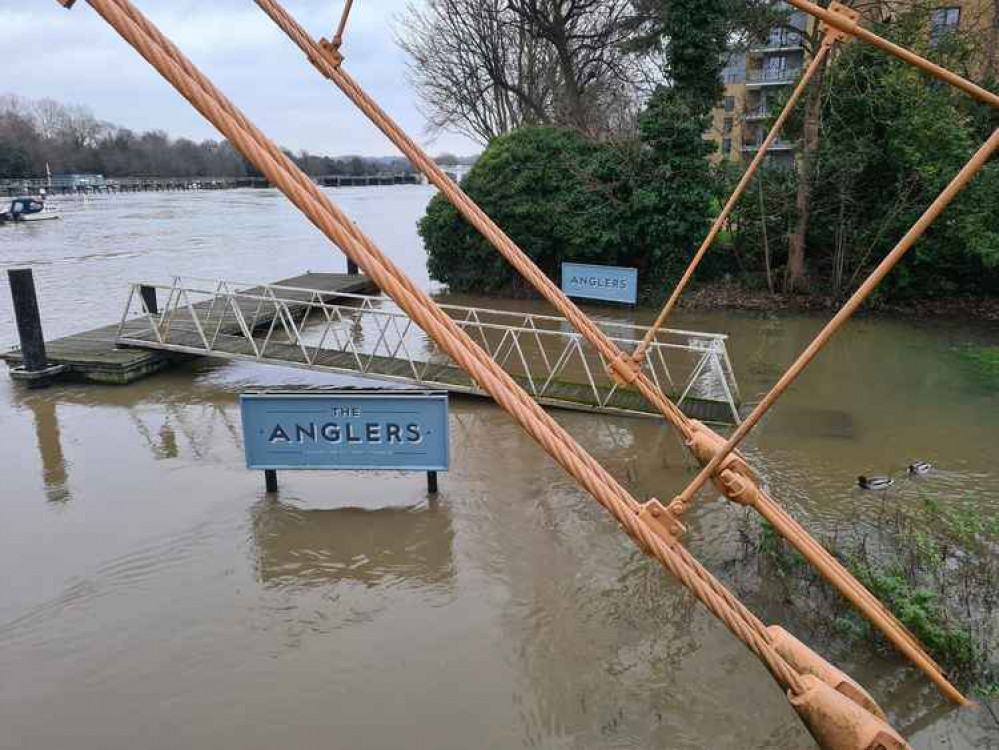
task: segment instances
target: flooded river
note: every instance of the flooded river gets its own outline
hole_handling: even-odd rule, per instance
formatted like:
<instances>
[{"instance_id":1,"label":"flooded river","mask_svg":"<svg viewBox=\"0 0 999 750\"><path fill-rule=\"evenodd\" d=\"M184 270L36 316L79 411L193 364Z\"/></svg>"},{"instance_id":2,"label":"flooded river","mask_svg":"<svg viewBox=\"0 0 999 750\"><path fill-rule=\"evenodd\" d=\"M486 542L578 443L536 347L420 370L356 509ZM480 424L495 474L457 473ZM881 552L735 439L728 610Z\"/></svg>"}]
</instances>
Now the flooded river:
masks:
<instances>
[{"instance_id":1,"label":"flooded river","mask_svg":"<svg viewBox=\"0 0 999 750\"><path fill-rule=\"evenodd\" d=\"M769 676L749 653L622 534L601 510L497 408L484 400L452 400L452 471L442 476L439 500L428 503L423 477L391 473L283 474L280 500L265 498L261 474L244 470L237 397L247 385L358 381L250 364L200 361L127 387L62 386L29 393L0 375L0 748L105 750L327 748L346 750L397 748L800 748L812 743ZM758 430L746 448L781 502L814 530L872 515L881 502L853 488L858 473L897 473L919 458L939 467L920 487L901 479L889 502L905 505L927 491L945 502L972 497L988 515L999 511L999 394L971 376L958 354L968 344L998 344L999 333L971 322L861 319L851 324ZM0 228L0 267L33 266L48 336L117 321L131 281L165 282L173 273L267 282L307 271L343 271L343 258L274 191L132 195L63 204L62 222ZM872 691L916 748L997 748L999 736L984 711L953 711L921 674L861 644L839 661ZM557 418L639 497L671 498L692 475L677 440L656 420L557 412ZM676 326L728 334L735 371L748 400L762 393L822 324L817 316L678 313ZM332 197L419 283L430 286L415 225L432 191L412 186L331 190ZM738 552L738 509L717 500L699 504L691 514L689 545L724 581ZM0 343L8 347L15 337L5 275L0 286Z\"/></svg>"}]
</instances>

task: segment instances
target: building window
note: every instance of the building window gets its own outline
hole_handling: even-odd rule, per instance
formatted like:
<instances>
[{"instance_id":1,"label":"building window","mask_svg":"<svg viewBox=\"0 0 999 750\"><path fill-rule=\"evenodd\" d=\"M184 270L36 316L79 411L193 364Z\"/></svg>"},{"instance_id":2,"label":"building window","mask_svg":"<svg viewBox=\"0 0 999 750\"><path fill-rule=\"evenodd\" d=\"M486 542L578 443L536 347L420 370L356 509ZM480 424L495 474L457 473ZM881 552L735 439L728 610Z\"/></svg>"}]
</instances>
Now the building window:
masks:
<instances>
[{"instance_id":1,"label":"building window","mask_svg":"<svg viewBox=\"0 0 999 750\"><path fill-rule=\"evenodd\" d=\"M764 67L764 80L768 81L781 80L786 77L788 66L787 58L782 55L767 58Z\"/></svg>"},{"instance_id":2,"label":"building window","mask_svg":"<svg viewBox=\"0 0 999 750\"><path fill-rule=\"evenodd\" d=\"M735 106L735 96L726 96L724 99L724 110L726 113L730 113L734 112Z\"/></svg>"},{"instance_id":3,"label":"building window","mask_svg":"<svg viewBox=\"0 0 999 750\"><path fill-rule=\"evenodd\" d=\"M724 128L724 136L730 136L732 132L733 128L733 119L730 117L726 117L723 124Z\"/></svg>"},{"instance_id":4,"label":"building window","mask_svg":"<svg viewBox=\"0 0 999 750\"><path fill-rule=\"evenodd\" d=\"M725 155L729 154L732 150L732 140L730 137L726 137L723 141L722 151Z\"/></svg>"},{"instance_id":5,"label":"building window","mask_svg":"<svg viewBox=\"0 0 999 750\"><path fill-rule=\"evenodd\" d=\"M931 17L931 22L930 39L932 44L937 44L948 34L957 31L960 21L960 7L946 7L933 10Z\"/></svg>"}]
</instances>

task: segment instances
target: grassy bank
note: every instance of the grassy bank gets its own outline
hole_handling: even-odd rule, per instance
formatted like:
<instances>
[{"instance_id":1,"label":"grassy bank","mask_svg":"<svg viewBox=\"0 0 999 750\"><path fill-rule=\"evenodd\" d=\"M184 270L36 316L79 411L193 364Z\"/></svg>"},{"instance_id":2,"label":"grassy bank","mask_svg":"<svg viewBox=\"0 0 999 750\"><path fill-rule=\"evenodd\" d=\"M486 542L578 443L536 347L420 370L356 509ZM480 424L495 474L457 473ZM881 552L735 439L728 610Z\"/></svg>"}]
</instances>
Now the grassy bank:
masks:
<instances>
[{"instance_id":1,"label":"grassy bank","mask_svg":"<svg viewBox=\"0 0 999 750\"><path fill-rule=\"evenodd\" d=\"M999 517L983 515L980 503L970 494L959 502L941 502L924 492L915 506L899 510L885 497L875 518L856 522L820 540L923 644L954 681L984 698L999 698L999 635L996 624L999 600ZM754 515L744 516L742 563L755 562L760 584L756 595L763 597L765 606L783 606L792 601L800 626L860 649L866 642L887 653L892 646L837 594L774 529Z\"/></svg>"},{"instance_id":2,"label":"grassy bank","mask_svg":"<svg viewBox=\"0 0 999 750\"><path fill-rule=\"evenodd\" d=\"M983 347L968 346L959 351L960 357L969 375L984 385L999 388L999 346Z\"/></svg>"}]
</instances>

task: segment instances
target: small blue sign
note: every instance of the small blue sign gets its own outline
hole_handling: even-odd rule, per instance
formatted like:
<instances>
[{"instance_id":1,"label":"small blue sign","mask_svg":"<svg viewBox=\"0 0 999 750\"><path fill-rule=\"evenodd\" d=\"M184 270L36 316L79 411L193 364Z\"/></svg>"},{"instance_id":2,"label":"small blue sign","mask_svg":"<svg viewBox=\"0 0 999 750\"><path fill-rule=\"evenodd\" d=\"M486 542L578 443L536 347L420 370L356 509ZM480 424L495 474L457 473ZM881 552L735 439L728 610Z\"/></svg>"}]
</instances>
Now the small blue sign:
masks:
<instances>
[{"instance_id":1,"label":"small blue sign","mask_svg":"<svg viewBox=\"0 0 999 750\"><path fill-rule=\"evenodd\" d=\"M562 266L562 290L569 296L635 305L637 302L637 289L638 271L634 268L592 265L564 262Z\"/></svg>"},{"instance_id":2,"label":"small blue sign","mask_svg":"<svg viewBox=\"0 0 999 750\"><path fill-rule=\"evenodd\" d=\"M240 398L247 468L263 470L317 469L381 469L425 471L446 471L449 466L449 439L448 398L446 392L378 389L264 391L244 393Z\"/></svg>"}]
</instances>

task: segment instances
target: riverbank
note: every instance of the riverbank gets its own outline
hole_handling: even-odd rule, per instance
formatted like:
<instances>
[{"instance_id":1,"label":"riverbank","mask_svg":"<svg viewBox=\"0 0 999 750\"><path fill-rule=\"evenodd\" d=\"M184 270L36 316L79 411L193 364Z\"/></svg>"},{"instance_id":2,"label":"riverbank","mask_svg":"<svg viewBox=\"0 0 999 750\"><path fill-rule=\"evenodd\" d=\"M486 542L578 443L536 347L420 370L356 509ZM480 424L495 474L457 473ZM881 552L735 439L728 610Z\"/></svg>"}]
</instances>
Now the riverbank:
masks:
<instances>
[{"instance_id":1,"label":"riverbank","mask_svg":"<svg viewBox=\"0 0 999 750\"><path fill-rule=\"evenodd\" d=\"M716 309L762 311L810 312L839 309L844 299L813 295L790 295L778 293L772 294L764 290L751 289L739 284L722 282L705 284L686 293L679 304L682 309L699 311ZM938 297L894 302L877 300L866 303L861 312L868 314L882 314L890 316L919 317L929 317L958 320L999 321L999 298L965 297Z\"/></svg>"},{"instance_id":2,"label":"riverbank","mask_svg":"<svg viewBox=\"0 0 999 750\"><path fill-rule=\"evenodd\" d=\"M757 313L782 312L801 314L833 312L841 307L845 299L818 295L774 293L732 282L708 282L687 290L681 298L677 310L693 313L712 311L744 311ZM999 321L999 297L935 297L897 301L872 300L865 303L858 314L910 319L914 317L956 321ZM541 296L524 282L497 292L472 292L468 294L511 300L538 300ZM651 316L662 307L672 288L662 289L651 301L648 296L644 297L636 309L649 312Z\"/></svg>"}]
</instances>

